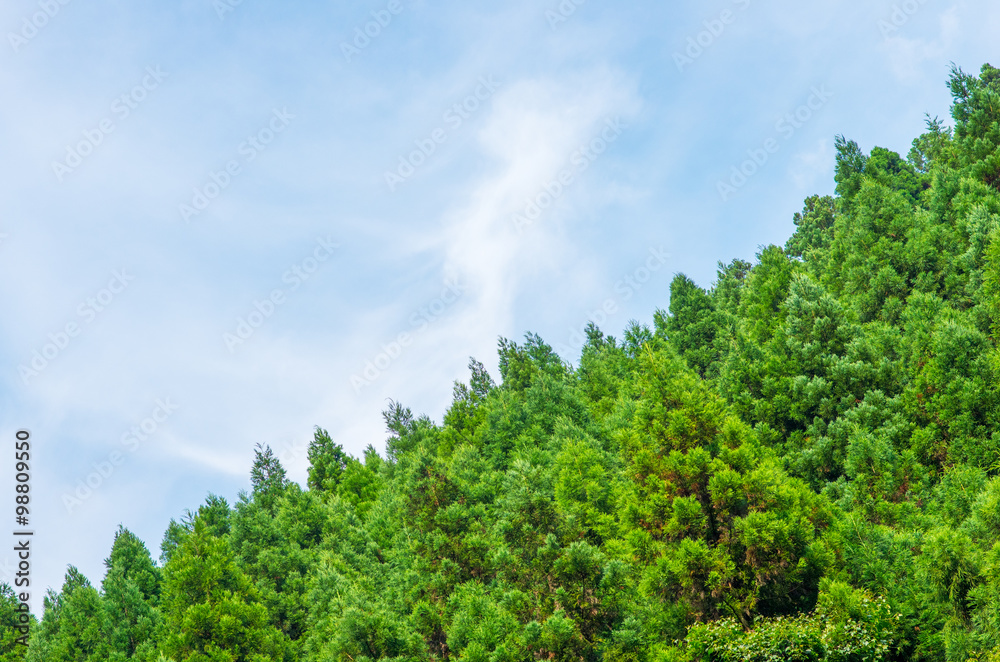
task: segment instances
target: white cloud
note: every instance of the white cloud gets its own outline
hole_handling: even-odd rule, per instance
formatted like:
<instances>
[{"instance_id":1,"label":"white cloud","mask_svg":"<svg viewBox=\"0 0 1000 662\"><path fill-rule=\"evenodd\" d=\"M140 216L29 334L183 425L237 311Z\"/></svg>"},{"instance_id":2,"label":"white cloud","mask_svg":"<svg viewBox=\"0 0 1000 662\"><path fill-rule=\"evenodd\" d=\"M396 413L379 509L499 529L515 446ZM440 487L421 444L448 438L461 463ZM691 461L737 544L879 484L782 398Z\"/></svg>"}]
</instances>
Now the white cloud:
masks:
<instances>
[{"instance_id":1,"label":"white cloud","mask_svg":"<svg viewBox=\"0 0 1000 662\"><path fill-rule=\"evenodd\" d=\"M961 37L961 29L958 5L954 5L940 15L938 19L939 31L935 37L907 37L908 27L911 20L907 15L906 22L899 28L887 33L884 45L891 71L903 83L914 83L926 80L930 75L939 73L937 66L929 72L924 65L928 63L936 64L942 57L946 59L953 48L953 44ZM922 10L926 11L927 6L923 5Z\"/></svg>"},{"instance_id":2,"label":"white cloud","mask_svg":"<svg viewBox=\"0 0 1000 662\"><path fill-rule=\"evenodd\" d=\"M806 151L801 151L794 153L789 170L789 175L797 188L807 193L812 190L822 177L829 177L833 171L835 160L835 153L832 142L827 139L819 139L814 145L813 149Z\"/></svg>"},{"instance_id":3,"label":"white cloud","mask_svg":"<svg viewBox=\"0 0 1000 662\"><path fill-rule=\"evenodd\" d=\"M186 0L178 7L129 6L125 13L98 4L72 3L22 53L1 52L0 163L0 299L0 351L9 369L0 379L8 426L30 426L51 454L36 478L40 495L48 485L53 513L62 510L58 480L74 480L150 412L156 398L175 397L181 409L73 519L54 514L43 526L50 540L38 564L40 585L57 584L68 561L99 574L117 521L136 522L154 551L166 520L199 503L208 488L229 496L247 483L254 443L305 444L320 423L353 454L386 438L380 413L390 397L439 419L471 354L495 373L495 337L533 329L564 342L652 245L674 253L670 267L712 275L716 260L751 256L765 233L786 236L799 188L829 188L833 135L851 128L857 135L880 136L901 116L887 100L903 100L921 114L929 103L948 103L942 80L951 59L972 69L991 57L998 18L995 3L967 0L937 18L930 3L892 40L881 40L869 9L840 0L820 6L786 2L752 8L697 75L679 78L663 36L673 15L692 17L691 30L714 13L699 5L620 7L587 2L553 32L543 13L556 4L521 1L486 10L471 3L414 4L364 56L347 65L337 45L367 11L306 2L294 9L249 6L220 23L208 3ZM728 165L733 141L753 143L758 129L818 80L831 80L839 101L824 112L825 141L804 142L790 169L770 169L754 182L760 192L720 211L713 170ZM182 225L176 207L229 158L275 106L286 106L299 117L263 157L254 161L197 222ZM159 63L171 75L62 186L56 183L50 163L151 65ZM307 256L315 237L331 232L344 249L232 355L221 337L279 282L283 270ZM122 266L134 269L137 281L31 384L23 389L15 368L76 315L76 307ZM382 175L487 73L503 84L407 183L390 195ZM615 115L633 125L521 234L510 219ZM356 395L349 380L402 331L413 331L410 315L433 300L449 275L464 279L469 291L422 332L376 381ZM667 303L667 268L613 318L615 327ZM2 4L0 22L10 30L38 6L35 0ZM291 477L304 482L308 462L301 452L285 459ZM883 57L897 76L871 65ZM863 35L853 18L866 14Z\"/></svg>"},{"instance_id":4,"label":"white cloud","mask_svg":"<svg viewBox=\"0 0 1000 662\"><path fill-rule=\"evenodd\" d=\"M446 267L467 278L476 294L472 303L463 310L459 326L475 337L509 326L512 305L519 292L538 276L538 260L547 261L552 269L566 263L565 258L574 254L572 242L561 230L566 217L559 212L590 187L615 188L615 184L610 177L589 178L590 172L582 172L570 161L574 152L600 134L608 120L618 118L627 125L641 105L634 87L620 72L597 70L561 79L535 79L513 82L497 96L492 114L479 135L484 156L491 165L490 173L472 185L467 203L446 214L443 238L447 256ZM519 232L512 219L515 214L523 214L530 202L545 191L544 186L556 179L563 169L575 172L575 179L538 218ZM600 170L600 156L590 167Z\"/></svg>"}]
</instances>

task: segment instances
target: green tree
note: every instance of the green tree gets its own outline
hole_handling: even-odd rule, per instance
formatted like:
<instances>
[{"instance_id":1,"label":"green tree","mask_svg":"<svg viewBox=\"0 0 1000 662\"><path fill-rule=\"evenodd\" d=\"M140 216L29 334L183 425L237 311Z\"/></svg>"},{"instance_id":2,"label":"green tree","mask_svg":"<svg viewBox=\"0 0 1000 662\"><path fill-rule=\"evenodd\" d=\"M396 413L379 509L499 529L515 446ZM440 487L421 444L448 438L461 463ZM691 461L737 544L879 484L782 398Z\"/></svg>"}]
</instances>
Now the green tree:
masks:
<instances>
[{"instance_id":1,"label":"green tree","mask_svg":"<svg viewBox=\"0 0 1000 662\"><path fill-rule=\"evenodd\" d=\"M666 336L692 369L702 376L718 374L718 354L714 343L718 332L718 325L711 297L686 276L678 274L671 283L669 317L665 317L661 311L657 311L657 328Z\"/></svg>"},{"instance_id":2,"label":"green tree","mask_svg":"<svg viewBox=\"0 0 1000 662\"><path fill-rule=\"evenodd\" d=\"M949 83L955 103L952 108L952 115L956 122L955 131L955 141L959 151L961 163L967 167L969 174L995 189L1000 191L1000 70L985 63L978 78L965 73L958 67L953 65Z\"/></svg>"},{"instance_id":3,"label":"green tree","mask_svg":"<svg viewBox=\"0 0 1000 662\"><path fill-rule=\"evenodd\" d=\"M259 593L236 563L226 541L213 535L201 517L196 516L189 531L182 539L164 569L162 604L167 632L160 642L161 651L177 662L271 662L284 659L288 641L270 624L267 609L260 601Z\"/></svg>"},{"instance_id":4,"label":"green tree","mask_svg":"<svg viewBox=\"0 0 1000 662\"><path fill-rule=\"evenodd\" d=\"M43 601L44 609L42 621L33 633L25 659L31 662L95 662L108 659L110 652L104 634L107 629L101 595L75 567L69 566L62 589L59 593L49 591Z\"/></svg>"},{"instance_id":5,"label":"green tree","mask_svg":"<svg viewBox=\"0 0 1000 662\"><path fill-rule=\"evenodd\" d=\"M327 431L317 426L315 431L313 440L309 442L308 457L310 464L308 479L308 485L311 490L322 491L334 491L339 483L343 474L347 468L350 458L343 450L342 446L334 442Z\"/></svg>"},{"instance_id":6,"label":"green tree","mask_svg":"<svg viewBox=\"0 0 1000 662\"><path fill-rule=\"evenodd\" d=\"M268 445L258 443L255 448L255 456L251 472L251 479L254 500L269 510L273 510L276 502L288 484L286 473L280 462Z\"/></svg>"},{"instance_id":7,"label":"green tree","mask_svg":"<svg viewBox=\"0 0 1000 662\"><path fill-rule=\"evenodd\" d=\"M162 621L158 608L161 586L161 569L155 566L148 550L143 542L126 529L120 527L116 534L110 557L105 562L107 573L102 585L104 621L108 627L104 635L110 650L109 660L154 660L156 655L155 635Z\"/></svg>"},{"instance_id":8,"label":"green tree","mask_svg":"<svg viewBox=\"0 0 1000 662\"><path fill-rule=\"evenodd\" d=\"M25 615L27 620L21 618L23 612L19 610L20 603L14 591L9 585L2 583L0 587L0 662L19 662L25 659L25 655L27 648L24 644L26 639L18 644L18 639L27 634L34 625L34 617L29 613ZM24 626L28 630L20 630Z\"/></svg>"}]
</instances>

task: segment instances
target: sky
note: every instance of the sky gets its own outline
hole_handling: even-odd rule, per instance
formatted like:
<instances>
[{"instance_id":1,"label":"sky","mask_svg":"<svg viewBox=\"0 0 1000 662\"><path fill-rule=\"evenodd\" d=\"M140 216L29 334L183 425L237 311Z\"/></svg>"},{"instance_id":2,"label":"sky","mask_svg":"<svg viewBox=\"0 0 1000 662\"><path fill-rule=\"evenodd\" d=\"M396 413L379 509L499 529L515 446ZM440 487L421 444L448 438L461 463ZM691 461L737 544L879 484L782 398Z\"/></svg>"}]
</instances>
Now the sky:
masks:
<instances>
[{"instance_id":1,"label":"sky","mask_svg":"<svg viewBox=\"0 0 1000 662\"><path fill-rule=\"evenodd\" d=\"M143 539L156 558L167 523L216 493L232 503L248 488L255 444L269 444L294 480L306 484L308 442L318 424L356 457L387 438L381 413L392 399L439 423L473 356L498 379L496 341L536 332L572 364L579 358L582 328L592 319L611 336L669 306L669 282L679 272L710 288L719 261L752 260L762 246L785 243L806 196L833 193L835 135L906 154L929 114L949 119L949 63L977 73L982 63L1000 64L1000 5L986 0L738 1L610 3L591 0L272 2L259 0L6 0L0 7L0 329L1 537L14 529L15 433L31 434L32 606L39 612L45 588L59 588L70 563L99 585L116 529L124 525ZM11 581L15 554L0 551L0 581Z\"/></svg>"}]
</instances>

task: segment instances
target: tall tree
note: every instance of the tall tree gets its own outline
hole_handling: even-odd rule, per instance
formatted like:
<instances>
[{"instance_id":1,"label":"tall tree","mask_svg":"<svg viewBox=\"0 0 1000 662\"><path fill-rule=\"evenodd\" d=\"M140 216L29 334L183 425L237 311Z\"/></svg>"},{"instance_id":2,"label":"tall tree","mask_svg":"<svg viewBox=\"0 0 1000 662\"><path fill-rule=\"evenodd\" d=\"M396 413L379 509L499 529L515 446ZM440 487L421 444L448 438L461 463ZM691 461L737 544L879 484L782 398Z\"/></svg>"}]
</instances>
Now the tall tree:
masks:
<instances>
[{"instance_id":1,"label":"tall tree","mask_svg":"<svg viewBox=\"0 0 1000 662\"><path fill-rule=\"evenodd\" d=\"M154 660L156 654L155 634L162 621L158 608L161 588L161 569L155 566L149 552L144 543L126 529L121 526L116 534L110 557L105 562L107 573L102 584L104 621L107 627L105 635L110 651L110 660Z\"/></svg>"}]
</instances>

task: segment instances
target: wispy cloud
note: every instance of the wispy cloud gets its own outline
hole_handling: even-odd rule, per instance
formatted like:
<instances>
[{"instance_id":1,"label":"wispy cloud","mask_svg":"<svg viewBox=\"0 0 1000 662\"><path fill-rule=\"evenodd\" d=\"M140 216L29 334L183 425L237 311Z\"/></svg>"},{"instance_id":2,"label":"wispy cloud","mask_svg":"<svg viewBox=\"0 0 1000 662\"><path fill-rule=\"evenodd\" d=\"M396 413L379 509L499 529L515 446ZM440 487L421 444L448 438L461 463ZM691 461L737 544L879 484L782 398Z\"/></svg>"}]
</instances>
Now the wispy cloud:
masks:
<instances>
[{"instance_id":1,"label":"wispy cloud","mask_svg":"<svg viewBox=\"0 0 1000 662\"><path fill-rule=\"evenodd\" d=\"M887 17L881 20L882 32L885 38L884 46L888 56L891 70L900 81L910 83L927 80L926 63L939 64L942 59L947 59L957 40L961 38L961 20L958 5L954 5L937 16L937 34L930 36L915 33L912 25L923 11L929 14L935 10L935 6L913 3L917 8L910 12L904 10L903 5L909 7L911 3L895 4ZM931 70L931 75L939 75L940 67L934 66Z\"/></svg>"}]
</instances>

